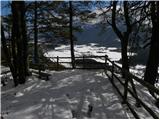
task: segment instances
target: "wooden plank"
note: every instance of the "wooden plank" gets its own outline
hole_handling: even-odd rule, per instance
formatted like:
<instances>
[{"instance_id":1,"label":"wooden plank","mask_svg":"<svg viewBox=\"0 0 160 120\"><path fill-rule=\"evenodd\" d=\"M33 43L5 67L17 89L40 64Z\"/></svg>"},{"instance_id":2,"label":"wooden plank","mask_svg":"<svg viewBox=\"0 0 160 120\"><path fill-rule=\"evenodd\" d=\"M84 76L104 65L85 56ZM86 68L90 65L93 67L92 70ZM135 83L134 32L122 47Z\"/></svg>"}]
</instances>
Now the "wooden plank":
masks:
<instances>
[{"instance_id":1,"label":"wooden plank","mask_svg":"<svg viewBox=\"0 0 160 120\"><path fill-rule=\"evenodd\" d=\"M85 67L84 64L84 55L83 58L83 69Z\"/></svg>"},{"instance_id":2,"label":"wooden plank","mask_svg":"<svg viewBox=\"0 0 160 120\"><path fill-rule=\"evenodd\" d=\"M135 99L139 101L138 102L145 108L145 110L149 111L148 112L153 118L158 119L159 117L151 110L153 109L151 109L143 102L131 91L128 87L128 90Z\"/></svg>"},{"instance_id":3,"label":"wooden plank","mask_svg":"<svg viewBox=\"0 0 160 120\"><path fill-rule=\"evenodd\" d=\"M117 91L123 100L124 97L118 88L114 83L113 81L112 83L112 79L105 71L105 73L108 77L113 86ZM131 106L128 102L127 100L126 103L128 107L136 119L137 119L141 118L139 116Z\"/></svg>"},{"instance_id":4,"label":"wooden plank","mask_svg":"<svg viewBox=\"0 0 160 120\"><path fill-rule=\"evenodd\" d=\"M57 71L59 68L59 57L57 55Z\"/></svg>"},{"instance_id":5,"label":"wooden plank","mask_svg":"<svg viewBox=\"0 0 160 120\"><path fill-rule=\"evenodd\" d=\"M159 89L154 87L154 86L149 84L149 83L146 82L141 79L140 79L137 77L128 72L127 73L128 75L136 81L140 83L141 84L146 87L153 92L159 94ZM104 56L85 56L85 58L100 58L104 57L105 61L107 60L108 61L112 63L112 62L108 57ZM113 65L122 71L122 68L116 64L114 62ZM71 57L59 57L59 59L71 59ZM55 58L55 59L58 57L45 57L48 58ZM83 57L76 57L74 58L79 58L83 59ZM59 62L62 63L71 63L69 62ZM102 69L100 68L90 68L93 69ZM87 69L91 69L89 68L84 68ZM87 64L91 64L93 63L89 63ZM106 68L101 68L104 69ZM80 69L79 67L78 69Z\"/></svg>"},{"instance_id":6,"label":"wooden plank","mask_svg":"<svg viewBox=\"0 0 160 120\"><path fill-rule=\"evenodd\" d=\"M131 72L125 71L126 74L133 79L141 84L149 89L153 92L154 92L159 95L159 89L154 87L154 86L139 78L130 73ZM122 70L122 68L116 64L114 63L113 62L114 66L115 66L119 69ZM112 61L108 59L108 62L109 60L112 64Z\"/></svg>"},{"instance_id":7,"label":"wooden plank","mask_svg":"<svg viewBox=\"0 0 160 120\"><path fill-rule=\"evenodd\" d=\"M148 112L153 118L158 119L158 117L147 105L134 94L131 90L127 87L129 93L142 105ZM125 86L125 85L120 79L116 79L121 83L121 85ZM117 77L115 74L113 75ZM127 103L127 102L126 101L126 103Z\"/></svg>"},{"instance_id":8,"label":"wooden plank","mask_svg":"<svg viewBox=\"0 0 160 120\"><path fill-rule=\"evenodd\" d=\"M105 59L105 56L85 56L85 58L100 58L104 57ZM71 57L59 57L61 59L71 59ZM48 58L55 58L56 60L57 57L45 57ZM82 58L83 60L83 57L74 57L77 58Z\"/></svg>"},{"instance_id":9,"label":"wooden plank","mask_svg":"<svg viewBox=\"0 0 160 120\"><path fill-rule=\"evenodd\" d=\"M71 64L71 62L58 62L61 63L66 63Z\"/></svg>"},{"instance_id":10,"label":"wooden plank","mask_svg":"<svg viewBox=\"0 0 160 120\"><path fill-rule=\"evenodd\" d=\"M77 69L105 69L103 68L93 68L95 67L91 68L93 67L87 67L89 68L86 67L84 68L74 68Z\"/></svg>"},{"instance_id":11,"label":"wooden plank","mask_svg":"<svg viewBox=\"0 0 160 120\"><path fill-rule=\"evenodd\" d=\"M114 80L113 76L114 72L114 62L112 62L112 67L111 71L112 75L112 82Z\"/></svg>"}]
</instances>

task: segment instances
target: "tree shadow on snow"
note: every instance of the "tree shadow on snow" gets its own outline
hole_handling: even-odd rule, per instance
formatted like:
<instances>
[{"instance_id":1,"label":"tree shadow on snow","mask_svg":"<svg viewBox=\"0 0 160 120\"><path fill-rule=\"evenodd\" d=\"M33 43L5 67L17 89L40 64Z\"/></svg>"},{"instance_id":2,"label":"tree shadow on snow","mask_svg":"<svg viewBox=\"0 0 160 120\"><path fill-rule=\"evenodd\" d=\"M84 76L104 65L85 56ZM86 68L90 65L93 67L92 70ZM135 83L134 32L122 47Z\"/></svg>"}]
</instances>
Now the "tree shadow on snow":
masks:
<instances>
[{"instance_id":1,"label":"tree shadow on snow","mask_svg":"<svg viewBox=\"0 0 160 120\"><path fill-rule=\"evenodd\" d=\"M66 70L68 71L51 72L52 76L51 76L49 81L45 81L37 78L33 76L31 80L30 80L23 86L19 86L19 90L6 93L7 95L12 97L8 99L2 97L2 112L5 111L10 110L6 118L22 118L20 119L29 118L40 118L38 119L45 118L53 118L57 119L66 118L128 118L124 110L119 101L120 101L116 94L115 94L111 84L108 79L109 78L104 77L102 70L98 72L93 70L92 71L82 70ZM89 105L93 107L93 109L89 114ZM10 108L5 107L10 105ZM14 95L15 92L18 94Z\"/></svg>"}]
</instances>

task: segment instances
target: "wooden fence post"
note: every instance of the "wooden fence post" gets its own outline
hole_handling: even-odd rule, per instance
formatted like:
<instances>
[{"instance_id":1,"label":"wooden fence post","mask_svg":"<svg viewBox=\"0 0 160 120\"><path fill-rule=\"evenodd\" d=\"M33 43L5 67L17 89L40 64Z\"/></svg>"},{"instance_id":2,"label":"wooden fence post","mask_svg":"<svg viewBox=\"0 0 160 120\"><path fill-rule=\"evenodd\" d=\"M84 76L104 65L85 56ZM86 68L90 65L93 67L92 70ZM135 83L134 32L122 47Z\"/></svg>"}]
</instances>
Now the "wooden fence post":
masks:
<instances>
[{"instance_id":1,"label":"wooden fence post","mask_svg":"<svg viewBox=\"0 0 160 120\"><path fill-rule=\"evenodd\" d=\"M108 57L109 56L105 55L105 65L106 67Z\"/></svg>"},{"instance_id":2,"label":"wooden fence post","mask_svg":"<svg viewBox=\"0 0 160 120\"><path fill-rule=\"evenodd\" d=\"M84 54L83 57L83 68L85 68L84 63L85 62L84 59Z\"/></svg>"},{"instance_id":3,"label":"wooden fence post","mask_svg":"<svg viewBox=\"0 0 160 120\"><path fill-rule=\"evenodd\" d=\"M112 61L112 71L111 69L112 73L112 83L114 79L114 61Z\"/></svg>"},{"instance_id":4,"label":"wooden fence post","mask_svg":"<svg viewBox=\"0 0 160 120\"><path fill-rule=\"evenodd\" d=\"M57 71L59 68L59 57L57 55Z\"/></svg>"}]
</instances>

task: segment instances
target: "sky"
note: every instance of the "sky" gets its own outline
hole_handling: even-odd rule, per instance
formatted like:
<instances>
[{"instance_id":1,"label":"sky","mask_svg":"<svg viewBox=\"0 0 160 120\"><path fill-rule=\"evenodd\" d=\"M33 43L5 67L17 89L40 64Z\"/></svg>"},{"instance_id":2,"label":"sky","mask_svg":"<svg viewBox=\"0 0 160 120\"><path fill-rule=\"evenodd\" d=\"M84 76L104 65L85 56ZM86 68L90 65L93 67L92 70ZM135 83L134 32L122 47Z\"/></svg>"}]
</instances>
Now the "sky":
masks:
<instances>
[{"instance_id":1,"label":"sky","mask_svg":"<svg viewBox=\"0 0 160 120\"><path fill-rule=\"evenodd\" d=\"M1 16L9 14L11 11L12 10L8 7L7 6L9 2L10 1L1 1L1 11L0 15L3 15Z\"/></svg>"},{"instance_id":2,"label":"sky","mask_svg":"<svg viewBox=\"0 0 160 120\"><path fill-rule=\"evenodd\" d=\"M1 4L1 10L0 15L4 16L5 15L9 15L7 14L11 13L11 9L8 5L10 1L11 3L11 0L0 0ZM92 10L96 9L94 8L93 6Z\"/></svg>"}]
</instances>

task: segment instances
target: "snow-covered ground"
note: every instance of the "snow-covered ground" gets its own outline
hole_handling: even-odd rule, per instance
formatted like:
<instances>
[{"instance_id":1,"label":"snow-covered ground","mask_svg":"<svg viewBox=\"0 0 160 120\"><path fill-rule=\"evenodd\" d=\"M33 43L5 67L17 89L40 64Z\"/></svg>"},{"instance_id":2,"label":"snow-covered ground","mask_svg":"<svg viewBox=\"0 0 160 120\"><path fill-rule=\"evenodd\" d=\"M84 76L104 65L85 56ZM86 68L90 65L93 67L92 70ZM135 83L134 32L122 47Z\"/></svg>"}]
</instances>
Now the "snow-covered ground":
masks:
<instances>
[{"instance_id":1,"label":"snow-covered ground","mask_svg":"<svg viewBox=\"0 0 160 120\"><path fill-rule=\"evenodd\" d=\"M89 104L93 107L93 111L91 113L91 118L122 118L120 119L130 118L127 110L124 109L120 102L122 102L117 95L108 79L104 74L103 71L98 71L76 70L68 70L64 71L57 72L53 71L49 72L52 76L50 76L50 80L46 81L38 78L34 75L31 77L29 77L25 85L21 85L15 88L6 86L2 87L2 93L1 91L2 101L2 114L4 118L8 118L12 119L17 118L25 119L26 118L30 119L35 118L57 118L55 119L62 118L71 118L75 115L75 118L89 118L89 114L87 113Z\"/></svg>"},{"instance_id":2,"label":"snow-covered ground","mask_svg":"<svg viewBox=\"0 0 160 120\"><path fill-rule=\"evenodd\" d=\"M8 84L5 86L1 86L1 114L3 118L16 119L43 119L41 118L49 119L53 118L55 119L80 118L85 118L106 119L110 118L115 119L123 119L134 118L130 111L126 106L121 104L122 99L116 91L110 82L107 76L105 75L103 70L79 70L75 70L53 71L45 71L51 75L49 81L47 81L38 78L38 75L34 74L30 77L28 77L27 82L23 85L19 85L17 88L13 87L13 81L8 80ZM155 101L149 93L146 88L145 88L136 82L136 86L139 97L141 99L157 114L159 110L154 105ZM128 99L137 112L141 118L152 118L142 107L138 108L135 107L135 101L131 95L128 95ZM123 94L124 89L117 80L113 80L118 87ZM88 107L89 105L93 107L91 114L88 113L89 108Z\"/></svg>"},{"instance_id":3,"label":"snow-covered ground","mask_svg":"<svg viewBox=\"0 0 160 120\"><path fill-rule=\"evenodd\" d=\"M117 119L119 118L124 119L129 118L133 118L133 115L121 104L122 100L121 99L104 73L100 70L95 71L91 70L90 71L84 70L67 70L58 72L52 71L46 71L51 74L49 82L41 79L40 79L35 75L29 77L25 85L20 85L14 89L12 81L10 81L6 86L1 86L1 109L1 113L4 118L11 118L9 119L20 118L22 119L27 118L31 119L34 118L47 118L57 118L55 119L62 118L106 118L104 119L113 118ZM120 41L113 31L110 26L105 26L102 24L93 23L95 24L85 24L81 26L84 32L74 33L77 39L74 46L75 52L75 56L102 56L106 55L113 61L119 61L121 58L120 45ZM49 49L45 49L44 55L47 57L70 57L70 45L64 44L57 45L58 42L54 41L53 48ZM138 92L143 100L147 102L147 104L157 112L159 110L152 106L154 102L148 92L140 85L136 83L137 87L140 92ZM144 64L137 63L135 67L131 66L131 72L141 78L143 77L144 70L145 68ZM142 118L150 118L149 115L141 109L137 109L137 110ZM88 112L88 105L92 105L93 109L90 116ZM134 53L132 55L136 55L146 61L147 56L143 57L140 54ZM72 60L66 59L60 60L60 62L69 62ZM94 59L99 62L104 62L104 59ZM120 89L123 93L123 88L116 83L116 84ZM129 99L132 103L133 101L129 95ZM142 55L146 55L145 51ZM120 67L122 65L117 63ZM8 76L12 76L9 73ZM123 29L123 26L120 28ZM5 67L0 68L4 69ZM127 54L130 55L130 53Z\"/></svg>"},{"instance_id":4,"label":"snow-covered ground","mask_svg":"<svg viewBox=\"0 0 160 120\"><path fill-rule=\"evenodd\" d=\"M49 82L41 79L40 79L34 74L30 77L28 79L25 85L20 85L14 89L12 81L8 81L8 84L5 86L1 86L1 113L4 118L8 118L12 119L17 118L25 119L26 118L33 119L40 118L38 119L44 118L48 119L53 118L93 118L103 118L107 119L110 118L120 119L133 118L133 115L121 104L122 100L121 99L106 76L102 70L89 70L91 71L83 70L67 70L63 71L47 71L47 73L51 74ZM74 46L75 52L75 56L91 56L89 55L98 56L102 56L107 55L111 60L116 61L120 60L121 56L120 49L120 41L110 26L105 26L99 23L95 19L95 22L91 24L87 24L81 25L84 32L74 33L77 39ZM57 44L54 40L56 47L53 44L53 49L46 50L44 55L48 57L54 57L58 56L63 57L70 57L70 45L62 45L57 46ZM141 96L142 100L146 102L149 107L154 109L155 112L158 113L158 109L153 106L154 101L150 95L147 90L137 83L136 82L136 86L138 90L138 94ZM145 66L137 63L137 65L131 68L131 72L142 78L144 72ZM136 108L138 112L142 118L150 118L149 115L140 108ZM88 109L88 105L92 106L93 110L89 116ZM116 83L119 89L123 92L123 87ZM134 103L135 102L130 95L129 97L129 101ZM120 23L119 28L123 30L126 29ZM67 59L63 59L63 62L69 62L72 60ZM99 62L104 62L104 60L100 59L94 59ZM138 54L145 61L147 57L143 57ZM1 67L2 71L7 69L5 67ZM7 74L11 79L11 74ZM133 53L132 55L137 55L137 53ZM143 53L144 56L147 53ZM98 11L95 13L98 14ZM46 42L46 40L42 42Z\"/></svg>"},{"instance_id":5,"label":"snow-covered ground","mask_svg":"<svg viewBox=\"0 0 160 120\"><path fill-rule=\"evenodd\" d=\"M82 55L89 56L101 56L108 55L109 58L113 60L119 60L121 57L121 53L119 52L115 52L109 50L113 49L115 50L117 49L112 47L108 48L96 46L97 45L93 43L89 45L75 45L74 50L75 48L75 56L84 56ZM71 56L70 49L70 45L62 45L58 47L57 47L52 51L48 51L45 55L48 57L58 57L56 56L63 57L69 57Z\"/></svg>"}]
</instances>

